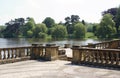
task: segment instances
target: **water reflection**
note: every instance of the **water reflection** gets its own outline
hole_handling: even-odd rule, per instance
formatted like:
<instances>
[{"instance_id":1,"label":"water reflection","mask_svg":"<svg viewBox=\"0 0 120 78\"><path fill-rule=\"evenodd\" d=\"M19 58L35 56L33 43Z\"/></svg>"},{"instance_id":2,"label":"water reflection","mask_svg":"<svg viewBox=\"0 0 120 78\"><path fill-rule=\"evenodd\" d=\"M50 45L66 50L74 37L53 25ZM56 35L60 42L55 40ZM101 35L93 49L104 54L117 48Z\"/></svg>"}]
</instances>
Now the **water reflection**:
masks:
<instances>
[{"instance_id":1,"label":"water reflection","mask_svg":"<svg viewBox=\"0 0 120 78\"><path fill-rule=\"evenodd\" d=\"M59 46L64 46L64 44L78 45L87 45L89 43L97 43L102 41L98 40L89 39L85 40L72 40L74 39L68 40L46 40L40 39L36 38L38 39L24 38L7 38L9 39L4 38L0 38L0 48L11 47L18 47L25 46L29 46L33 43L43 44L44 45L49 43L53 44L57 44Z\"/></svg>"}]
</instances>

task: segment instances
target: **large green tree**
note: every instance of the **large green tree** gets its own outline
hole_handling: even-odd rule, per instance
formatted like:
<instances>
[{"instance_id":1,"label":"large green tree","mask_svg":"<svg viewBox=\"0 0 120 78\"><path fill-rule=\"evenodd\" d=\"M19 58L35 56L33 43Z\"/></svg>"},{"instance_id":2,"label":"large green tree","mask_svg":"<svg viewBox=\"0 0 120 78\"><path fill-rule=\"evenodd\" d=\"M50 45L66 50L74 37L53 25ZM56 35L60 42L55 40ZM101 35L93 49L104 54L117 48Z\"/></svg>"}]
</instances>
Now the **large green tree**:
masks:
<instances>
[{"instance_id":1,"label":"large green tree","mask_svg":"<svg viewBox=\"0 0 120 78\"><path fill-rule=\"evenodd\" d=\"M15 38L19 37L20 33L20 27L24 25L25 23L25 22L24 18L17 18L19 19L12 20L6 23L6 25L5 23L6 27L3 31L4 32L2 32L5 38Z\"/></svg>"},{"instance_id":2,"label":"large green tree","mask_svg":"<svg viewBox=\"0 0 120 78\"><path fill-rule=\"evenodd\" d=\"M46 24L47 27L50 28L54 26L55 24L54 18L53 20L51 17L46 17L42 23Z\"/></svg>"},{"instance_id":3,"label":"large green tree","mask_svg":"<svg viewBox=\"0 0 120 78\"><path fill-rule=\"evenodd\" d=\"M102 13L103 17L105 14L110 14L114 17L111 18L114 20L117 33L118 33L118 32L120 25L120 5L117 9L117 7L115 8L111 8L106 11L103 11Z\"/></svg>"},{"instance_id":4,"label":"large green tree","mask_svg":"<svg viewBox=\"0 0 120 78\"><path fill-rule=\"evenodd\" d=\"M97 29L97 37L100 38L111 38L116 32L115 27L115 23L112 19L112 15L110 14L105 14L102 19Z\"/></svg>"},{"instance_id":5,"label":"large green tree","mask_svg":"<svg viewBox=\"0 0 120 78\"><path fill-rule=\"evenodd\" d=\"M81 21L79 21L80 17L77 15L71 15L70 17L66 17L65 20L65 25L67 29L67 31L70 37L73 33L74 31L74 25L79 22Z\"/></svg>"},{"instance_id":6,"label":"large green tree","mask_svg":"<svg viewBox=\"0 0 120 78\"><path fill-rule=\"evenodd\" d=\"M120 5L118 9L117 8L117 13L115 17L116 28L118 33L119 33L120 21Z\"/></svg>"},{"instance_id":7,"label":"large green tree","mask_svg":"<svg viewBox=\"0 0 120 78\"><path fill-rule=\"evenodd\" d=\"M66 38L67 36L67 30L65 26L61 25L58 25L53 28L52 37L55 39L62 38Z\"/></svg>"},{"instance_id":8,"label":"large green tree","mask_svg":"<svg viewBox=\"0 0 120 78\"><path fill-rule=\"evenodd\" d=\"M74 37L77 38L82 38L80 39L85 38L86 29L85 26L81 23L77 23L74 27Z\"/></svg>"},{"instance_id":9,"label":"large green tree","mask_svg":"<svg viewBox=\"0 0 120 78\"><path fill-rule=\"evenodd\" d=\"M46 35L48 30L48 29L45 24L41 23L42 24L36 24L36 26L33 31L34 31L34 37L37 38L44 38L45 36L43 35Z\"/></svg>"}]
</instances>

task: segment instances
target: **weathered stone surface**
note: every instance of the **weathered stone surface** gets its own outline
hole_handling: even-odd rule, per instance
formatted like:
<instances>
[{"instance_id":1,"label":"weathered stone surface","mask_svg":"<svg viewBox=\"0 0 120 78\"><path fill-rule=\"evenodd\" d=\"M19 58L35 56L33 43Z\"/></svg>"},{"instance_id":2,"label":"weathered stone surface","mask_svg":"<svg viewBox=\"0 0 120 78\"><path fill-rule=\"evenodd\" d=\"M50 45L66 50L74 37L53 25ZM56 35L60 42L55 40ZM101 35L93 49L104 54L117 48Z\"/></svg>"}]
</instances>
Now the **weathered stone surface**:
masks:
<instances>
[{"instance_id":1,"label":"weathered stone surface","mask_svg":"<svg viewBox=\"0 0 120 78\"><path fill-rule=\"evenodd\" d=\"M120 71L116 70L105 69L101 68L95 68L83 66L73 65L71 65L71 62L67 61L62 61L58 60L54 61L48 61L46 62L42 61L28 60L30 61L25 61L13 63L8 64L0 65L0 78L119 78L120 76Z\"/></svg>"}]
</instances>

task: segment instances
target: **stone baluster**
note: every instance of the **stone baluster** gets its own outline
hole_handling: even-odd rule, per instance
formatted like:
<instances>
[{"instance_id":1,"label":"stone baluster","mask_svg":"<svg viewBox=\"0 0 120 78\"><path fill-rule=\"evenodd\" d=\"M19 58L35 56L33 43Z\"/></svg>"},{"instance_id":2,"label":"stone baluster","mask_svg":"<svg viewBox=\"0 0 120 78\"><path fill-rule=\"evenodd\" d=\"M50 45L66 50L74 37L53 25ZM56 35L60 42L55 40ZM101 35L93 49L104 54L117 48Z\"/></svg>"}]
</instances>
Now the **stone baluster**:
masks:
<instances>
[{"instance_id":1,"label":"stone baluster","mask_svg":"<svg viewBox=\"0 0 120 78\"><path fill-rule=\"evenodd\" d=\"M108 52L104 52L106 53L106 57L105 58L106 64L109 64L109 59Z\"/></svg>"},{"instance_id":2,"label":"stone baluster","mask_svg":"<svg viewBox=\"0 0 120 78\"><path fill-rule=\"evenodd\" d=\"M10 49L8 49L8 57L7 57L9 60L10 56Z\"/></svg>"},{"instance_id":3,"label":"stone baluster","mask_svg":"<svg viewBox=\"0 0 120 78\"><path fill-rule=\"evenodd\" d=\"M11 58L14 58L14 50L15 49L11 48Z\"/></svg>"},{"instance_id":4,"label":"stone baluster","mask_svg":"<svg viewBox=\"0 0 120 78\"><path fill-rule=\"evenodd\" d=\"M9 59L8 53L9 51L9 49L6 49L5 52L5 58L8 59Z\"/></svg>"},{"instance_id":5,"label":"stone baluster","mask_svg":"<svg viewBox=\"0 0 120 78\"><path fill-rule=\"evenodd\" d=\"M83 61L85 62L88 54L86 53L87 51L86 50L82 50L83 54Z\"/></svg>"},{"instance_id":6,"label":"stone baluster","mask_svg":"<svg viewBox=\"0 0 120 78\"><path fill-rule=\"evenodd\" d=\"M29 48L26 48L26 56L29 56L30 50Z\"/></svg>"},{"instance_id":7,"label":"stone baluster","mask_svg":"<svg viewBox=\"0 0 120 78\"><path fill-rule=\"evenodd\" d=\"M87 54L86 59L87 60L85 61L90 62L91 52L91 50L86 50L86 56Z\"/></svg>"},{"instance_id":8,"label":"stone baluster","mask_svg":"<svg viewBox=\"0 0 120 78\"><path fill-rule=\"evenodd\" d=\"M28 56L30 56L32 52L32 47L29 47L28 50Z\"/></svg>"},{"instance_id":9,"label":"stone baluster","mask_svg":"<svg viewBox=\"0 0 120 78\"><path fill-rule=\"evenodd\" d=\"M101 56L100 54L101 61L102 65L104 62L104 58L103 51L100 51Z\"/></svg>"},{"instance_id":10,"label":"stone baluster","mask_svg":"<svg viewBox=\"0 0 120 78\"><path fill-rule=\"evenodd\" d=\"M43 54L43 47L39 47L39 56L41 57L45 56Z\"/></svg>"},{"instance_id":11,"label":"stone baluster","mask_svg":"<svg viewBox=\"0 0 120 78\"><path fill-rule=\"evenodd\" d=\"M18 47L16 50L16 57L20 57L21 55L20 56L20 51Z\"/></svg>"},{"instance_id":12,"label":"stone baluster","mask_svg":"<svg viewBox=\"0 0 120 78\"><path fill-rule=\"evenodd\" d=\"M115 52L116 56L116 65L119 65L119 60L120 62L119 55L120 55L119 52Z\"/></svg>"},{"instance_id":13,"label":"stone baluster","mask_svg":"<svg viewBox=\"0 0 120 78\"><path fill-rule=\"evenodd\" d=\"M3 49L3 59L6 59L5 56L6 58L5 53L5 49Z\"/></svg>"},{"instance_id":14,"label":"stone baluster","mask_svg":"<svg viewBox=\"0 0 120 78\"><path fill-rule=\"evenodd\" d=\"M111 64L113 65L115 60L114 59L114 52L110 52L111 56Z\"/></svg>"},{"instance_id":15,"label":"stone baluster","mask_svg":"<svg viewBox=\"0 0 120 78\"><path fill-rule=\"evenodd\" d=\"M90 62L94 63L95 61L95 52L96 51L92 50L92 61Z\"/></svg>"},{"instance_id":16,"label":"stone baluster","mask_svg":"<svg viewBox=\"0 0 120 78\"><path fill-rule=\"evenodd\" d=\"M96 61L98 64L100 60L99 51L96 51L97 56L96 59L97 57Z\"/></svg>"},{"instance_id":17,"label":"stone baluster","mask_svg":"<svg viewBox=\"0 0 120 78\"><path fill-rule=\"evenodd\" d=\"M25 57L25 49L24 48L20 48L21 57Z\"/></svg>"},{"instance_id":18,"label":"stone baluster","mask_svg":"<svg viewBox=\"0 0 120 78\"><path fill-rule=\"evenodd\" d=\"M17 58L17 49L15 47L14 52L14 58Z\"/></svg>"},{"instance_id":19,"label":"stone baluster","mask_svg":"<svg viewBox=\"0 0 120 78\"><path fill-rule=\"evenodd\" d=\"M0 50L0 61L2 59L1 48Z\"/></svg>"}]
</instances>

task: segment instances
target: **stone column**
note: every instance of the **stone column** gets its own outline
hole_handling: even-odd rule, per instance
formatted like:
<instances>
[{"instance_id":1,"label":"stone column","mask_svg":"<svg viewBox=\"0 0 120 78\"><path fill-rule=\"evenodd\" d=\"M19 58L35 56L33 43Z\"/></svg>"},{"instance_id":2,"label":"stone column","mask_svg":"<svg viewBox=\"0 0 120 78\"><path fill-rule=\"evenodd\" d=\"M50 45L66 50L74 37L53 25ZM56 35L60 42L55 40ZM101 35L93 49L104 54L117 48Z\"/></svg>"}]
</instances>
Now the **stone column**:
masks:
<instances>
[{"instance_id":1,"label":"stone column","mask_svg":"<svg viewBox=\"0 0 120 78\"><path fill-rule=\"evenodd\" d=\"M45 48L45 60L52 61L53 60L57 60L58 58L58 46L55 46L55 44L48 44L50 45L47 44Z\"/></svg>"},{"instance_id":2,"label":"stone column","mask_svg":"<svg viewBox=\"0 0 120 78\"><path fill-rule=\"evenodd\" d=\"M31 59L39 59L42 53L41 54L41 49L43 49L43 44L32 44Z\"/></svg>"},{"instance_id":3,"label":"stone column","mask_svg":"<svg viewBox=\"0 0 120 78\"><path fill-rule=\"evenodd\" d=\"M80 52L79 47L80 46L73 46L72 51L73 49L73 56L72 63L75 64L79 64L81 61L82 55L78 54L80 53L79 50ZM81 56L81 57L80 58L80 56Z\"/></svg>"}]
</instances>

